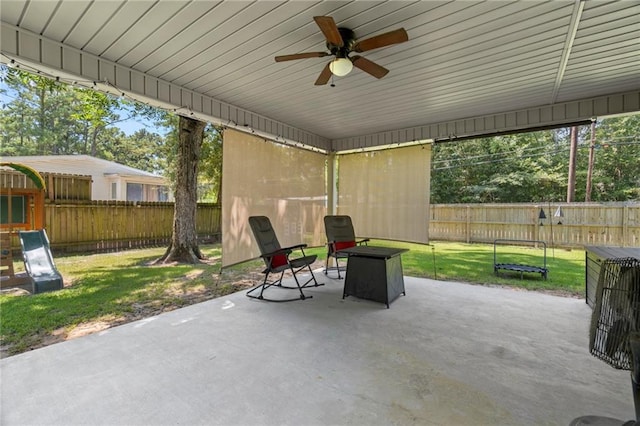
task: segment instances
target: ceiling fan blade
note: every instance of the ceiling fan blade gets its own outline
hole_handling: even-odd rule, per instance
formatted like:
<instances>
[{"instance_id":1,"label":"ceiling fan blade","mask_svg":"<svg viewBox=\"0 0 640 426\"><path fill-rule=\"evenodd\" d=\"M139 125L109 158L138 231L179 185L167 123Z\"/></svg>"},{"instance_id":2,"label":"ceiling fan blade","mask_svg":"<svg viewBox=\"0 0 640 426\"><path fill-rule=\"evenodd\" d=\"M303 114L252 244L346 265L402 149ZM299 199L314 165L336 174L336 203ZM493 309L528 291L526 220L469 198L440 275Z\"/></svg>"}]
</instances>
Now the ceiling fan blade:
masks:
<instances>
[{"instance_id":1,"label":"ceiling fan blade","mask_svg":"<svg viewBox=\"0 0 640 426\"><path fill-rule=\"evenodd\" d=\"M362 52L408 41L408 35L404 28L400 28L400 29L389 32L363 40L357 43L353 50L356 52Z\"/></svg>"},{"instance_id":2,"label":"ceiling fan blade","mask_svg":"<svg viewBox=\"0 0 640 426\"><path fill-rule=\"evenodd\" d=\"M379 79L385 76L389 71L385 68L363 57L359 56L353 56L352 61L353 65L358 68Z\"/></svg>"},{"instance_id":3,"label":"ceiling fan blade","mask_svg":"<svg viewBox=\"0 0 640 426\"><path fill-rule=\"evenodd\" d=\"M331 55L326 52L308 52L306 53L302 53L286 55L278 56L274 57L276 62L280 62L301 59L310 58L323 57Z\"/></svg>"},{"instance_id":4,"label":"ceiling fan blade","mask_svg":"<svg viewBox=\"0 0 640 426\"><path fill-rule=\"evenodd\" d=\"M328 42L336 46L341 47L344 45L343 41L337 26L333 18L329 16L317 16L313 18L324 35L327 41Z\"/></svg>"},{"instance_id":5,"label":"ceiling fan blade","mask_svg":"<svg viewBox=\"0 0 640 426\"><path fill-rule=\"evenodd\" d=\"M327 64L323 69L315 83L315 85L324 85L328 82L332 75L329 65L329 63L327 63Z\"/></svg>"}]
</instances>

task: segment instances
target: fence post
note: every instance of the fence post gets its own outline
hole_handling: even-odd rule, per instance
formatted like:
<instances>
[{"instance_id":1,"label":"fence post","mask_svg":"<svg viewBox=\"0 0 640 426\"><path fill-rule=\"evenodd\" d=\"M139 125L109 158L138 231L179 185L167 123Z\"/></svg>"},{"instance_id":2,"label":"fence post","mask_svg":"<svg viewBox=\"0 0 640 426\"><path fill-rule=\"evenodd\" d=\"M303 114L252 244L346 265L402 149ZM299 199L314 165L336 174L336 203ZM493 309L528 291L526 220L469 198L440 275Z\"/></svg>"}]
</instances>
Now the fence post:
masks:
<instances>
[{"instance_id":1,"label":"fence post","mask_svg":"<svg viewBox=\"0 0 640 426\"><path fill-rule=\"evenodd\" d=\"M622 233L621 237L622 243L622 247L626 247L627 245L628 226L628 222L629 210L627 205L623 206L622 219Z\"/></svg>"},{"instance_id":2,"label":"fence post","mask_svg":"<svg viewBox=\"0 0 640 426\"><path fill-rule=\"evenodd\" d=\"M534 238L532 238L536 241L540 241L540 228L538 216L538 208L537 206L533 206L533 210L532 214L534 226ZM536 244L536 249L537 247L537 242Z\"/></svg>"},{"instance_id":3,"label":"fence post","mask_svg":"<svg viewBox=\"0 0 640 426\"><path fill-rule=\"evenodd\" d=\"M466 207L466 226L465 230L466 238L466 243L469 244L471 239L470 236L470 207L468 204Z\"/></svg>"}]
</instances>

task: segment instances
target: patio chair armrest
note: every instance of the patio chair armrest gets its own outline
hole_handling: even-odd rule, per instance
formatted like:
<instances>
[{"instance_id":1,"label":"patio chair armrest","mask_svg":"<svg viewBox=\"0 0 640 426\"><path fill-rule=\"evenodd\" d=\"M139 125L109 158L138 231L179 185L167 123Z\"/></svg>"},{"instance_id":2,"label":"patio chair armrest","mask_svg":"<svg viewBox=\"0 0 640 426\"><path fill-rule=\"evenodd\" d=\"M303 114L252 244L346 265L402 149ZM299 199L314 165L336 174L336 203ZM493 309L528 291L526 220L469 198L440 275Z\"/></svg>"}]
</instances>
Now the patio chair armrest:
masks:
<instances>
[{"instance_id":1,"label":"patio chair armrest","mask_svg":"<svg viewBox=\"0 0 640 426\"><path fill-rule=\"evenodd\" d=\"M365 239L358 240L356 243L359 245L364 243L368 243L370 240L369 238L365 238Z\"/></svg>"},{"instance_id":2,"label":"patio chair armrest","mask_svg":"<svg viewBox=\"0 0 640 426\"><path fill-rule=\"evenodd\" d=\"M287 255L287 256L291 253L291 249L289 248L282 248L272 252L266 253L260 255L261 258L269 258L278 255Z\"/></svg>"},{"instance_id":3,"label":"patio chair armrest","mask_svg":"<svg viewBox=\"0 0 640 426\"><path fill-rule=\"evenodd\" d=\"M289 252L289 253L293 250L306 248L308 245L303 243L301 244L299 244L281 249L281 250L285 250Z\"/></svg>"}]
</instances>

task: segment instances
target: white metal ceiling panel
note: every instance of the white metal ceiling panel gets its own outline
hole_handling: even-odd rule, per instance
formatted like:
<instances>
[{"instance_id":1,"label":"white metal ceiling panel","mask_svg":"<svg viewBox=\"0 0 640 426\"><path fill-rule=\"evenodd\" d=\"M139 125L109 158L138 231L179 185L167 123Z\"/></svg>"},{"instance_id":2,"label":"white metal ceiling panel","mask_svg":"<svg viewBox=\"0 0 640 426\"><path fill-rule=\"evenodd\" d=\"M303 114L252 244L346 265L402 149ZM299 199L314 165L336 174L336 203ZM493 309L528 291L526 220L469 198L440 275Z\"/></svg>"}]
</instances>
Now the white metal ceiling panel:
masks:
<instances>
[{"instance_id":1,"label":"white metal ceiling panel","mask_svg":"<svg viewBox=\"0 0 640 426\"><path fill-rule=\"evenodd\" d=\"M223 7L218 6L206 13L199 19L183 27L181 31L161 46L148 50L144 56L139 57L135 67L146 73L157 75L161 74L163 70L168 70L179 66L184 57L179 56L186 46L190 46L202 39L206 40L213 29L236 14L248 5L244 2L231 2Z\"/></svg>"},{"instance_id":2,"label":"white metal ceiling panel","mask_svg":"<svg viewBox=\"0 0 640 426\"><path fill-rule=\"evenodd\" d=\"M221 44L226 40L239 36L245 28L253 25L265 15L277 8L282 8L284 4L277 2L255 2L240 11L219 24L205 37L185 46L172 59L171 63L164 63L149 72L168 81L173 81L191 71L201 63L209 61L219 53Z\"/></svg>"},{"instance_id":3,"label":"white metal ceiling panel","mask_svg":"<svg viewBox=\"0 0 640 426\"><path fill-rule=\"evenodd\" d=\"M52 1L44 3L38 2L28 3L21 7L21 2L7 1L2 1L1 7L3 16L6 11L11 17L9 18L10 22L15 22L15 25L19 25L24 28L28 29L37 33L41 33L46 26L52 15L59 6L59 1Z\"/></svg>"},{"instance_id":4,"label":"white metal ceiling panel","mask_svg":"<svg viewBox=\"0 0 640 426\"><path fill-rule=\"evenodd\" d=\"M78 20L77 24L65 39L65 43L80 48L84 48L99 32L101 28L106 25L109 21L104 19L104 17L112 17L118 10L124 6L125 3L113 1L99 1L97 2L92 2L86 13L83 15L82 19Z\"/></svg>"},{"instance_id":5,"label":"white metal ceiling panel","mask_svg":"<svg viewBox=\"0 0 640 426\"><path fill-rule=\"evenodd\" d=\"M177 13L188 6L188 1L184 0L172 0L161 4L161 6L157 4L152 7L130 28L125 32L100 55L113 61L118 62L141 42L152 36L160 28Z\"/></svg>"},{"instance_id":6,"label":"white metal ceiling panel","mask_svg":"<svg viewBox=\"0 0 640 426\"><path fill-rule=\"evenodd\" d=\"M194 67L188 67L189 71L173 79L176 83L191 88L199 87L198 81L204 78L210 81L212 73L217 77L228 76L229 74L215 72L218 64L224 64L234 60L242 55L256 56L261 54L257 48L261 37L266 37L266 33L272 28L272 15L281 13L278 7L261 14L243 30L222 38L209 48L200 53L207 59L196 58L190 59ZM287 7L288 12L296 14L309 8L304 2L295 2L291 4L283 5L279 7Z\"/></svg>"},{"instance_id":7,"label":"white metal ceiling panel","mask_svg":"<svg viewBox=\"0 0 640 426\"><path fill-rule=\"evenodd\" d=\"M274 56L282 53L284 48L288 52L298 53L291 45L293 40L297 42L311 38L318 39L318 28L308 16L326 15L334 8L324 2L312 4L307 2L308 8L293 16L289 20L258 35L217 58L212 64L211 73L215 72L218 77L214 80L207 78L206 74L195 80L190 84L194 89L210 95L219 95L224 98L224 88L228 87L235 90L238 86L242 87L249 82L265 78L265 68L274 63ZM323 47L316 47L314 51L320 51Z\"/></svg>"},{"instance_id":8,"label":"white metal ceiling panel","mask_svg":"<svg viewBox=\"0 0 640 426\"><path fill-rule=\"evenodd\" d=\"M243 87L249 82L258 81L260 86L264 85L264 79L271 81L282 78L289 79L287 72L283 77L282 72L292 63L276 64L274 60L275 55L283 54L326 50L324 38L320 34L318 28L308 16L326 15L329 11L327 3L320 3L318 7L314 7L310 9L302 9L290 20L278 26L256 34L250 39L225 53L210 63L211 68L200 71L200 77L186 83L190 87L215 96L225 97L223 87L227 85L234 88ZM296 49L289 43L289 39L302 40L315 43L305 48ZM317 65L317 74L327 62L328 58L311 58L307 63ZM351 4L349 8L340 9L343 13L350 9L349 13L363 13L359 10L355 11L354 7L362 8L361 4ZM206 76L214 71L218 77L215 81L215 85L206 84L212 80ZM274 41L269 44L265 44L265 39ZM391 3L382 3L379 7L386 5L391 5Z\"/></svg>"},{"instance_id":9,"label":"white metal ceiling panel","mask_svg":"<svg viewBox=\"0 0 640 426\"><path fill-rule=\"evenodd\" d=\"M374 102L377 110L388 110L389 115L394 113L393 99L402 98L403 91L413 94L418 93L429 85L430 79L428 73L433 69L438 69L445 75L450 74L452 69L467 69L466 63L475 57L475 67L479 66L479 62L492 64L496 63L495 52L491 52L492 57L490 58L474 45L466 48L454 46L440 47L443 57L439 58L436 52L428 52L418 57L412 56L402 52L394 56L406 55L404 61L400 60L393 62L397 67L392 73L383 80L376 83L376 89L362 94L362 90L372 86L368 76L361 77L358 81L350 81L349 89L361 89L360 93L353 94L360 100L360 104L373 105L369 98L374 101L376 97L386 99L384 105L380 106ZM320 116L332 112L339 116L345 111L336 111L335 102L323 102L320 98L326 96L322 91L316 96L303 95L311 83L308 79L306 84L302 78L296 79L295 74L287 72L290 77L286 80L277 80L268 85L261 84L261 80L246 83L252 88L245 92L237 91L244 98L236 98L226 93L222 94L231 102L248 102L249 98L258 99L268 99L271 103L271 113L280 116L280 106L282 117L288 116L294 110L301 114L308 108L307 116L312 116L312 109ZM459 6L464 17L462 21L469 25L479 11L478 6L472 7L463 2ZM545 16L538 18L539 12L535 10L523 19L535 19L530 25L532 34L539 34L538 29L539 24L544 24L549 17ZM514 47L510 46L504 47L501 41L492 49L504 52L505 67L513 67L513 61L510 60ZM443 27L439 30L444 34L433 37L442 40L451 39L447 36L452 32L456 34L465 30L464 26L460 28L448 28L446 23L437 22ZM389 50L398 50L403 48L407 51L411 50L411 44L421 41L413 37L415 30L411 30L410 35L413 41ZM486 7L485 11L493 11L501 5L481 5ZM564 36L556 40L557 44L556 50L560 50L564 41ZM370 116L370 111L363 111L359 108L362 117ZM424 118L417 112L414 119L419 120ZM393 88L386 91L385 86L392 83ZM477 41L476 33L468 37ZM465 46L462 38L458 45ZM526 50L526 39L522 44ZM392 77L397 77L399 81L393 81ZM416 85L420 85L423 89L416 89ZM464 82L468 81L469 76L465 76ZM348 79L353 80L353 76L349 74ZM273 88L277 90L277 94L272 93ZM438 34L438 29L434 29L434 34ZM469 64L469 69L476 69ZM328 88L321 88L325 93ZM457 55L458 62L453 61ZM294 86L288 90L286 86ZM394 59L393 53L389 58ZM503 28L502 23L497 26ZM429 55L436 56L429 59ZM412 74L416 77L411 80ZM489 38L488 43L493 42ZM482 68L478 72L483 73ZM345 91L345 97L349 95ZM427 91L432 90L427 87Z\"/></svg>"},{"instance_id":10,"label":"white metal ceiling panel","mask_svg":"<svg viewBox=\"0 0 640 426\"><path fill-rule=\"evenodd\" d=\"M110 76L110 82L120 81L136 95L156 97L163 106L185 101L206 105L200 109L220 121L264 121L261 130L277 128L324 144L327 138L351 144L401 138L403 134L447 134L453 123L507 123L513 111L540 116L532 124L561 122L563 107L555 108L557 101L567 105L590 104L606 105L607 99L640 90L638 45L640 38L640 2L632 1L384 1L311 0L305 1L72 0L2 0L3 53L65 69L66 74L84 73L87 78ZM379 80L358 69L321 87L313 84L331 56L276 63L273 56L303 52L326 51L325 39L312 17L333 16L337 24L353 29L360 40L404 26L410 41L360 54L388 69L390 74ZM41 49L61 49L62 54L47 51ZM491 124L477 128L496 129ZM34 34L19 33L23 28Z\"/></svg>"},{"instance_id":11,"label":"white metal ceiling panel","mask_svg":"<svg viewBox=\"0 0 640 426\"><path fill-rule=\"evenodd\" d=\"M46 37L56 41L64 42L69 33L76 27L91 5L91 1L85 0L80 0L76 1L60 1L54 12L50 16L50 18L40 31L35 32L42 34ZM35 14L40 14L41 0L29 5L29 14L33 10Z\"/></svg>"},{"instance_id":12,"label":"white metal ceiling panel","mask_svg":"<svg viewBox=\"0 0 640 426\"><path fill-rule=\"evenodd\" d=\"M304 85L308 91L324 66L328 62L328 58L314 58L305 60L282 63L275 63L273 57L280 54L297 53L301 52L326 50L324 46L325 41L310 14L302 19L303 27L293 31L287 27L276 27L283 41L282 47L272 46L268 54L263 54L263 49L259 49L261 55L253 55L252 58L258 57L257 61L247 68L232 69L237 63L230 63L228 69L230 73L225 73L215 80L215 88L208 86L202 86L210 95L218 97L227 98L226 87L234 94L245 94L244 86L269 90L271 94L281 94L285 96L287 92L281 92L278 86L284 86L295 91L299 86L293 83ZM370 10L369 3L353 2L333 12L341 16L337 21L341 22L342 16L349 16L359 15ZM397 9L403 7L403 2L390 2ZM288 43L289 40L297 40L299 36L301 41L293 44ZM237 75L237 71L242 71L241 76Z\"/></svg>"},{"instance_id":13,"label":"white metal ceiling panel","mask_svg":"<svg viewBox=\"0 0 640 426\"><path fill-rule=\"evenodd\" d=\"M21 18L25 12L27 5L22 1L3 1L0 7L0 11L2 16L2 20L12 25L18 26L23 24ZM46 11L42 13L43 20L48 18L51 12L46 12ZM50 2L49 6L55 9L55 2ZM33 31L33 28L27 28L32 31ZM42 27L41 23L38 27Z\"/></svg>"},{"instance_id":14,"label":"white metal ceiling panel","mask_svg":"<svg viewBox=\"0 0 640 426\"><path fill-rule=\"evenodd\" d=\"M214 10L219 3L201 2L194 2L189 4L165 22L151 36L139 41L129 52L117 61L124 65L131 66L139 65L142 59L147 57L150 52L162 52L167 44L180 33L192 31L196 26L207 26L207 21L202 18L214 13Z\"/></svg>"},{"instance_id":15,"label":"white metal ceiling panel","mask_svg":"<svg viewBox=\"0 0 640 426\"><path fill-rule=\"evenodd\" d=\"M570 56L558 98L560 100L570 99L578 93L587 90L595 95L605 94L610 90L624 91L637 87L640 83L640 19L640 3L636 2L586 2L585 6L575 39L575 43ZM607 85L612 81L616 81L616 85Z\"/></svg>"},{"instance_id":16,"label":"white metal ceiling panel","mask_svg":"<svg viewBox=\"0 0 640 426\"><path fill-rule=\"evenodd\" d=\"M587 23L592 20L596 22L603 23L615 24L616 20L621 18L637 16L638 8L640 5L635 1L603 1L595 2L591 1L584 3L584 10L582 16L581 22Z\"/></svg>"},{"instance_id":17,"label":"white metal ceiling panel","mask_svg":"<svg viewBox=\"0 0 640 426\"><path fill-rule=\"evenodd\" d=\"M103 24L95 27L95 33L87 32L84 42L78 42L79 46L74 46L103 57L104 52L111 46L131 28L139 23L141 18L153 7L154 3L146 1L128 1L121 4L113 15L102 17Z\"/></svg>"}]
</instances>

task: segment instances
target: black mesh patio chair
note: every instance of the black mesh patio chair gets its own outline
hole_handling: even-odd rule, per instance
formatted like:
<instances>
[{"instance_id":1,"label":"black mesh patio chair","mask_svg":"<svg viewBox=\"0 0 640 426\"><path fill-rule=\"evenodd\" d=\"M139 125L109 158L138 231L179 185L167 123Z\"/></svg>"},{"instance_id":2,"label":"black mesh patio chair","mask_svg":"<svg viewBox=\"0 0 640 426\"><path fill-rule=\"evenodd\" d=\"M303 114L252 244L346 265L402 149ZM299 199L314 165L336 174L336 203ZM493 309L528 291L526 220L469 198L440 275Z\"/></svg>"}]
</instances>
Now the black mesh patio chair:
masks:
<instances>
[{"instance_id":1,"label":"black mesh patio chair","mask_svg":"<svg viewBox=\"0 0 640 426\"><path fill-rule=\"evenodd\" d=\"M247 291L246 295L249 297L268 301L281 302L313 298L309 295L305 295L302 289L310 286L317 287L325 284L318 283L310 266L316 259L318 255L305 255L304 250L307 245L303 244L282 248L269 219L264 216L252 216L248 220L266 267L263 272L265 276L262 282ZM293 289L298 290L300 296L293 298L280 299L266 297L264 292L271 287L275 287L283 289ZM282 281L285 271L291 271L296 284L295 287L283 285ZM308 271L310 278L302 284L298 278L297 273L304 270ZM270 274L280 274L277 279L269 281ZM301 253L301 257L293 257L293 253L297 251Z\"/></svg>"},{"instance_id":2,"label":"black mesh patio chair","mask_svg":"<svg viewBox=\"0 0 640 426\"><path fill-rule=\"evenodd\" d=\"M341 270L345 270L346 266L340 266L339 259L346 259L349 255L340 253L341 250L353 247L357 245L366 244L370 239L365 239L357 240L355 234L354 228L350 216L344 215L329 215L324 217L325 229L327 237L327 255L324 272L327 276L329 270L336 270L338 274L338 279L342 279ZM329 259L334 257L336 266L334 267L329 267Z\"/></svg>"}]
</instances>

